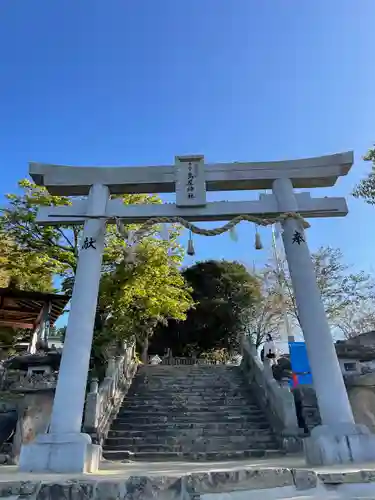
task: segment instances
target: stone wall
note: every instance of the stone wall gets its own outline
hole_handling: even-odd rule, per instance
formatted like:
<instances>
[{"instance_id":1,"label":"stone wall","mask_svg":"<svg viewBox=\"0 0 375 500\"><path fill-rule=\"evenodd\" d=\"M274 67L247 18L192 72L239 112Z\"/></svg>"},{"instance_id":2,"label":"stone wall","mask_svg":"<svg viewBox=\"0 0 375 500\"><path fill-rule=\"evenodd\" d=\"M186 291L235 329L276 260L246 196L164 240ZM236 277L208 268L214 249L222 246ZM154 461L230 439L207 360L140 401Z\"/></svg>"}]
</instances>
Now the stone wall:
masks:
<instances>
[{"instance_id":1,"label":"stone wall","mask_svg":"<svg viewBox=\"0 0 375 500\"><path fill-rule=\"evenodd\" d=\"M357 376L347 377L345 379L349 399L352 408L355 421L358 424L363 424L367 426L371 432L375 433L375 373L370 373ZM297 406L300 400L302 415L309 430L320 424L321 422L315 391L312 386L301 386L293 390Z\"/></svg>"},{"instance_id":2,"label":"stone wall","mask_svg":"<svg viewBox=\"0 0 375 500\"><path fill-rule=\"evenodd\" d=\"M18 408L19 415L15 435L13 439L12 454L12 462L18 463L21 445L32 442L38 434L45 433L49 426L52 409L54 394L54 390L48 390L35 392L26 393L20 402Z\"/></svg>"},{"instance_id":3,"label":"stone wall","mask_svg":"<svg viewBox=\"0 0 375 500\"><path fill-rule=\"evenodd\" d=\"M375 373L370 373L357 376L349 377L345 380L350 401L356 423L365 425L369 428L371 432L375 433Z\"/></svg>"},{"instance_id":4,"label":"stone wall","mask_svg":"<svg viewBox=\"0 0 375 500\"><path fill-rule=\"evenodd\" d=\"M300 386L292 390L297 408L300 406L301 415L303 419L308 430L310 431L316 426L321 424L321 420L317 402L316 394L314 388L311 386Z\"/></svg>"},{"instance_id":5,"label":"stone wall","mask_svg":"<svg viewBox=\"0 0 375 500\"><path fill-rule=\"evenodd\" d=\"M33 441L38 434L46 432L49 425L52 408L54 393L53 389L25 392L12 392L6 391L0 392L0 411L4 416L8 412L14 411L18 416L17 424L13 438L13 442L7 448L6 454L10 456L6 459L17 464L20 451L21 445ZM5 460L2 454L0 457L0 464Z\"/></svg>"},{"instance_id":6,"label":"stone wall","mask_svg":"<svg viewBox=\"0 0 375 500\"><path fill-rule=\"evenodd\" d=\"M146 473L141 476L134 474L130 477L113 474L98 476L65 478L52 476L40 478L34 476L21 480L11 475L0 481L0 499L14 500L18 499L29 500L111 500L115 499L138 500L237 500L298 499L302 500L341 499L375 499L375 470L370 467L353 471L330 470L320 471L303 468L269 467L265 468L254 466L245 468L213 470L209 472L181 473L159 475Z\"/></svg>"}]
</instances>

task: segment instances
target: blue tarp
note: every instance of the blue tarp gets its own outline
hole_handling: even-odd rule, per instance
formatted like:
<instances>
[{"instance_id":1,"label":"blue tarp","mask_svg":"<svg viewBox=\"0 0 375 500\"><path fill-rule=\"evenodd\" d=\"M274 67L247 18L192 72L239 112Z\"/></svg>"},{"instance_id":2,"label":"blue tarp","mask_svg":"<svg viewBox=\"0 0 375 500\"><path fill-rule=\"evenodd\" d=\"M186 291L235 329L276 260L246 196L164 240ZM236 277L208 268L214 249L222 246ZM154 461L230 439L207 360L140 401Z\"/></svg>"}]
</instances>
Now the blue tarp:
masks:
<instances>
[{"instance_id":1,"label":"blue tarp","mask_svg":"<svg viewBox=\"0 0 375 500\"><path fill-rule=\"evenodd\" d=\"M311 371L307 354L306 346L304 342L289 342L289 347L290 357L292 368L293 373L297 375L299 385L310 385L313 383L312 378ZM291 385L294 383L291 381Z\"/></svg>"}]
</instances>

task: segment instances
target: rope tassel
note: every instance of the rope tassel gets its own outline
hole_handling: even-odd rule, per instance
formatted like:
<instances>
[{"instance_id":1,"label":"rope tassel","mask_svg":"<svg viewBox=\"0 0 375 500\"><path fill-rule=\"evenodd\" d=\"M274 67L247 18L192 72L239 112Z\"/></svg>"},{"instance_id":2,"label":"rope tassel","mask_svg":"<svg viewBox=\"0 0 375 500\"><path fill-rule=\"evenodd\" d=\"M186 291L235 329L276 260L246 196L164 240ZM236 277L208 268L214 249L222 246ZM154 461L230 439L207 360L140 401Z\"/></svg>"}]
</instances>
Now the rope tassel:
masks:
<instances>
[{"instance_id":1,"label":"rope tassel","mask_svg":"<svg viewBox=\"0 0 375 500\"><path fill-rule=\"evenodd\" d=\"M256 250L260 250L264 248L263 247L261 240L260 235L257 228L256 227L255 240L255 248Z\"/></svg>"},{"instance_id":2,"label":"rope tassel","mask_svg":"<svg viewBox=\"0 0 375 500\"><path fill-rule=\"evenodd\" d=\"M234 226L229 229L229 233L231 240L236 242L238 241L238 237Z\"/></svg>"},{"instance_id":3,"label":"rope tassel","mask_svg":"<svg viewBox=\"0 0 375 500\"><path fill-rule=\"evenodd\" d=\"M189 256L193 256L195 255L195 251L192 238L192 233L190 230L189 238L188 242L187 253Z\"/></svg>"}]
</instances>

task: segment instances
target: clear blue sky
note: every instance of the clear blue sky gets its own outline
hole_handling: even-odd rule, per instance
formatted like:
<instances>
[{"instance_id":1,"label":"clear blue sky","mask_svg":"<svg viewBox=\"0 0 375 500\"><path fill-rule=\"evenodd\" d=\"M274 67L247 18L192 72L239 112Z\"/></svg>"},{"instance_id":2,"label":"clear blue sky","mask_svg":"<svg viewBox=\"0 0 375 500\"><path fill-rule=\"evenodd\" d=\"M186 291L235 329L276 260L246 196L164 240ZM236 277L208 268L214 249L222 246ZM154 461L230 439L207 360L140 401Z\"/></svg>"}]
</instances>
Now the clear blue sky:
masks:
<instances>
[{"instance_id":1,"label":"clear blue sky","mask_svg":"<svg viewBox=\"0 0 375 500\"><path fill-rule=\"evenodd\" d=\"M176 154L203 153L208 162L275 160L319 155L354 149L357 163L347 178L341 179L335 188L322 191L315 195L349 195L353 187L369 167L359 160L375 140L374 0L62 0L0 0L0 108L1 124L0 145L1 193L14 191L18 179L27 176L28 160L66 164L122 165L172 163ZM338 220L316 220L308 233L311 249L327 244L342 247L348 262L367 270L371 270L375 252L373 224L374 209L350 198L350 217ZM226 235L215 239L195 238L197 258L225 258L260 263L268 254L253 251L254 228L243 224L236 244ZM243 192L239 194L216 193L211 199L250 199L256 194ZM265 242L269 241L269 231L262 231Z\"/></svg>"}]
</instances>

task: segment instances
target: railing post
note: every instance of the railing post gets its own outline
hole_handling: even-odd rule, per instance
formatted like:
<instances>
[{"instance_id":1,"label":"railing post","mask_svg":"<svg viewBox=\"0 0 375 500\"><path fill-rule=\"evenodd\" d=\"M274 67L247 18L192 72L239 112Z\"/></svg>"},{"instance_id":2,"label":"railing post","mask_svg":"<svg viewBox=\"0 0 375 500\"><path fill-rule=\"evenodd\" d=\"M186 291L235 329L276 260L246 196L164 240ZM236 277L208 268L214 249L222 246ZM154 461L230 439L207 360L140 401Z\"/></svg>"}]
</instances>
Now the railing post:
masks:
<instances>
[{"instance_id":1,"label":"railing post","mask_svg":"<svg viewBox=\"0 0 375 500\"><path fill-rule=\"evenodd\" d=\"M89 431L97 428L99 422L100 412L100 407L99 400L100 396L98 392L98 379L95 378L91 380L90 387L90 392L87 394L86 401L84 419L84 427L86 431Z\"/></svg>"},{"instance_id":2,"label":"railing post","mask_svg":"<svg viewBox=\"0 0 375 500\"><path fill-rule=\"evenodd\" d=\"M122 356L116 356L115 361L115 371L114 375L115 387L116 394L118 390L123 378L123 367L124 357Z\"/></svg>"},{"instance_id":3,"label":"railing post","mask_svg":"<svg viewBox=\"0 0 375 500\"><path fill-rule=\"evenodd\" d=\"M90 393L97 393L98 391L98 380L97 378L93 378L90 383Z\"/></svg>"},{"instance_id":4,"label":"railing post","mask_svg":"<svg viewBox=\"0 0 375 500\"><path fill-rule=\"evenodd\" d=\"M102 443L107 434L111 420L118 409L122 399L130 385L136 369L136 365L131 357L128 363L126 361L132 351L132 345L127 350L123 352L122 356L113 357L108 360L105 379L99 384L99 388L97 380L93 379L90 385L90 392L87 394L84 424L85 429L97 442Z\"/></svg>"},{"instance_id":5,"label":"railing post","mask_svg":"<svg viewBox=\"0 0 375 500\"><path fill-rule=\"evenodd\" d=\"M110 357L108 360L108 362L106 370L106 378L108 377L112 377L113 374L115 370L115 357Z\"/></svg>"}]
</instances>

